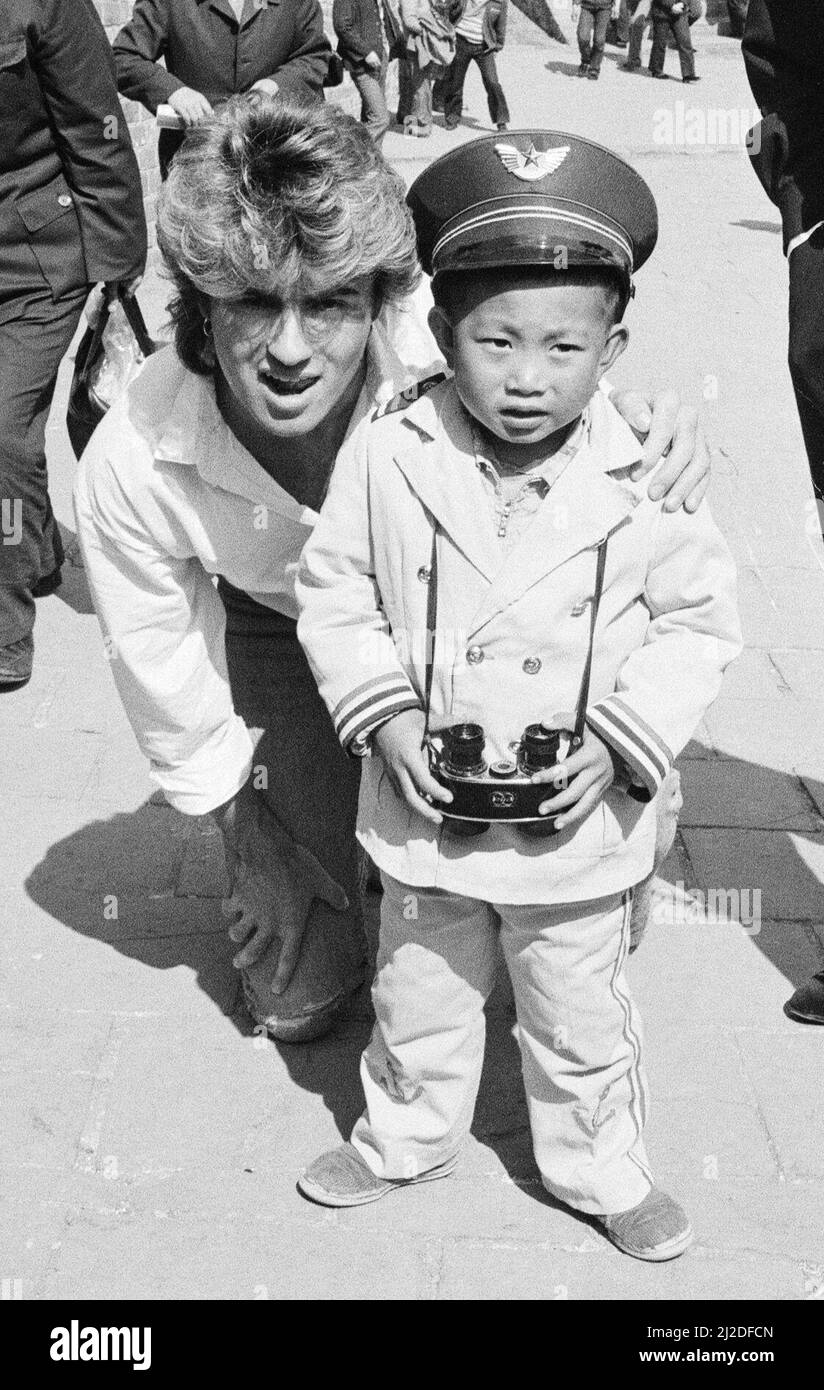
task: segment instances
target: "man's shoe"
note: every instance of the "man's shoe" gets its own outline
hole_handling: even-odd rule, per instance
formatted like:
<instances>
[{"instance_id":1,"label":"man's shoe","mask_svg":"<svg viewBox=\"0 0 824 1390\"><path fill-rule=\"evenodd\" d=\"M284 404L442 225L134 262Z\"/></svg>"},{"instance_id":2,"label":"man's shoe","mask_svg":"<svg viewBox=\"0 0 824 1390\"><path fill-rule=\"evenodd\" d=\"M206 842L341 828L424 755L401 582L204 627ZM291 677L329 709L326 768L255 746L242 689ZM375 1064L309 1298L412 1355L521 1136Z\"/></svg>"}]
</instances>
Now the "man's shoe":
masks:
<instances>
[{"instance_id":1,"label":"man's shoe","mask_svg":"<svg viewBox=\"0 0 824 1390\"><path fill-rule=\"evenodd\" d=\"M650 71L650 76L658 80L669 80L668 75L662 72L654 72Z\"/></svg>"},{"instance_id":2,"label":"man's shoe","mask_svg":"<svg viewBox=\"0 0 824 1390\"><path fill-rule=\"evenodd\" d=\"M784 1011L787 1016L797 1021L816 1024L824 1024L824 971L815 974L803 985L798 988L784 1006Z\"/></svg>"},{"instance_id":3,"label":"man's shoe","mask_svg":"<svg viewBox=\"0 0 824 1390\"><path fill-rule=\"evenodd\" d=\"M592 81L598 81L600 74L599 70L594 69L590 68L587 74L588 79Z\"/></svg>"},{"instance_id":4,"label":"man's shoe","mask_svg":"<svg viewBox=\"0 0 824 1390\"><path fill-rule=\"evenodd\" d=\"M345 1207L362 1205L378 1200L393 1191L423 1182L449 1176L454 1170L457 1159L453 1159L414 1178L394 1180L377 1177L351 1143L344 1144L322 1155L307 1168L298 1180L297 1186L302 1195L319 1204L332 1207Z\"/></svg>"},{"instance_id":5,"label":"man's shoe","mask_svg":"<svg viewBox=\"0 0 824 1390\"><path fill-rule=\"evenodd\" d=\"M508 131L509 127L506 122L498 122L497 125L497 131Z\"/></svg>"},{"instance_id":6,"label":"man's shoe","mask_svg":"<svg viewBox=\"0 0 824 1390\"><path fill-rule=\"evenodd\" d=\"M702 78L698 75L693 75L682 78L682 82L686 84L699 82Z\"/></svg>"},{"instance_id":7,"label":"man's shoe","mask_svg":"<svg viewBox=\"0 0 824 1390\"><path fill-rule=\"evenodd\" d=\"M0 688L15 688L28 682L32 674L34 645L32 634L26 636L0 649Z\"/></svg>"},{"instance_id":8,"label":"man's shoe","mask_svg":"<svg viewBox=\"0 0 824 1390\"><path fill-rule=\"evenodd\" d=\"M449 131L457 129L460 123L460 120L444 120L444 128Z\"/></svg>"},{"instance_id":9,"label":"man's shoe","mask_svg":"<svg viewBox=\"0 0 824 1390\"><path fill-rule=\"evenodd\" d=\"M624 1253L638 1259L653 1262L667 1261L683 1254L692 1242L693 1234L689 1220L681 1207L668 1195L653 1187L640 1204L626 1212L596 1217L609 1240Z\"/></svg>"},{"instance_id":10,"label":"man's shoe","mask_svg":"<svg viewBox=\"0 0 824 1390\"><path fill-rule=\"evenodd\" d=\"M638 62L628 61L620 65L621 69L627 71L636 71L640 70L642 65Z\"/></svg>"},{"instance_id":11,"label":"man's shoe","mask_svg":"<svg viewBox=\"0 0 824 1390\"><path fill-rule=\"evenodd\" d=\"M577 74L579 78L583 78L587 76L589 69L588 64L582 62L579 66L578 72Z\"/></svg>"}]
</instances>

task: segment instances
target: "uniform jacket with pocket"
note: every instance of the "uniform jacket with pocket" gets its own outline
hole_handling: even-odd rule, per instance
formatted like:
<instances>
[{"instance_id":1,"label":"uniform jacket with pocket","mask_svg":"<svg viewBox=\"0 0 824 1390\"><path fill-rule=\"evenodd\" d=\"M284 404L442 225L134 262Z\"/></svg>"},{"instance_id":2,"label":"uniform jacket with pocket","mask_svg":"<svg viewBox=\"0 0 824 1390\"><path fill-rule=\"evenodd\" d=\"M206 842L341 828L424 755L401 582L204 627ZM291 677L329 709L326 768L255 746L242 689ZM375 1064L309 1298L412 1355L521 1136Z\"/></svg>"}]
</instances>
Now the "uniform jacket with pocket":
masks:
<instances>
[{"instance_id":1,"label":"uniform jacket with pocket","mask_svg":"<svg viewBox=\"0 0 824 1390\"><path fill-rule=\"evenodd\" d=\"M302 100L320 99L331 53L318 0L247 0L239 23L227 0L137 0L130 20L115 37L114 46L120 92L154 111L177 90L185 86L203 93L212 105L248 90L262 78L275 78L280 92Z\"/></svg>"},{"instance_id":2,"label":"uniform jacket with pocket","mask_svg":"<svg viewBox=\"0 0 824 1390\"><path fill-rule=\"evenodd\" d=\"M131 278L143 271L146 253L146 228L139 171L118 97L111 48L91 0L0 0L0 320L16 312L11 305L16 298L48 289L55 300L99 281Z\"/></svg>"},{"instance_id":3,"label":"uniform jacket with pocket","mask_svg":"<svg viewBox=\"0 0 824 1390\"><path fill-rule=\"evenodd\" d=\"M355 752L388 715L423 705L432 532L437 522L438 616L430 715L433 733L456 721L480 722L485 728L489 761L506 757L527 724L575 710L587 653L598 544L609 537L603 594L596 631L587 723L618 752L646 797L651 799L719 689L723 670L740 650L734 562L705 505L695 514L669 513L647 497L648 479L633 484L628 471L641 455L636 438L601 392L593 399L582 444L542 502L526 531L506 555L498 547L474 453L472 429L451 381L360 425L341 451L316 528L303 551L298 580L299 634L343 745ZM620 892L645 876L652 868L656 819L654 804L613 788L582 824L536 841L498 823L479 839L460 839L423 819L395 794L377 753L364 759L358 836L378 865L403 882L501 902L575 901Z\"/></svg>"}]
</instances>

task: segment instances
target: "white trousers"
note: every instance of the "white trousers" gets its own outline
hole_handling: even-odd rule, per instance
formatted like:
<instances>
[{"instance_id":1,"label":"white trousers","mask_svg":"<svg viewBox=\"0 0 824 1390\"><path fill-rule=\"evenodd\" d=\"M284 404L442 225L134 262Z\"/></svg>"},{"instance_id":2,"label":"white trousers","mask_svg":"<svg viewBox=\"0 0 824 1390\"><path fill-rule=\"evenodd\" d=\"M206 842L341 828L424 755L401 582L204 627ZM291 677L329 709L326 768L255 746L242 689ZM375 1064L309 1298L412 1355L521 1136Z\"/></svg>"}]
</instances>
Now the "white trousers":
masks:
<instances>
[{"instance_id":1,"label":"white trousers","mask_svg":"<svg viewBox=\"0 0 824 1390\"><path fill-rule=\"evenodd\" d=\"M356 1125L351 1140L374 1173L389 1178L411 1178L454 1158L470 1129L483 1062L485 1034L484 1004L494 985L498 935L513 985L523 1071L535 1156L544 1184L551 1194L585 1213L604 1214L627 1210L642 1201L652 1184L642 1137L646 1108L640 1023L624 976L632 892L583 903L527 906L492 904L431 889L413 889L384 874L380 945L373 991L376 1025L360 1064L367 1109Z\"/></svg>"}]
</instances>

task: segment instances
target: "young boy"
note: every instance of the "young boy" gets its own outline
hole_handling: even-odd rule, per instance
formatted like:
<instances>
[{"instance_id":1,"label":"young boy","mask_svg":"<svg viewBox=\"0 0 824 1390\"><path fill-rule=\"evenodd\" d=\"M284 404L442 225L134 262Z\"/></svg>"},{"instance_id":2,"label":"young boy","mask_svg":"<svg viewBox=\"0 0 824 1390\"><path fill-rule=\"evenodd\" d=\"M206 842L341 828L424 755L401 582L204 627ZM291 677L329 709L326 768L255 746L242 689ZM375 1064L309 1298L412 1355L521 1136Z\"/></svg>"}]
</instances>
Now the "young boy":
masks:
<instances>
[{"instance_id":1,"label":"young boy","mask_svg":"<svg viewBox=\"0 0 824 1390\"><path fill-rule=\"evenodd\" d=\"M622 318L634 272L653 250L658 228L654 200L638 174L607 150L569 135L532 131L473 142L435 162L409 190L423 268L434 277L431 325L454 375L400 396L353 432L341 454L299 572L299 635L345 748L364 757L358 837L381 870L384 890L374 1001L377 1022L361 1068L367 1106L348 1143L316 1160L299 1181L303 1194L325 1205L355 1205L451 1172L471 1123L484 1049L483 1003L492 989L498 936L512 979L535 1155L546 1189L569 1206L595 1217L620 1250L646 1260L670 1259L686 1250L692 1232L682 1208L653 1185L641 1136L646 1102L639 1021L624 977L633 889L651 870L655 836L655 792L719 688L723 669L740 649L733 561L705 506L693 517L663 511L630 476L639 445L597 385L628 341ZM553 817L555 833L542 839L500 819L472 838L455 833L449 793L434 776L428 748L453 724L484 726L487 762L497 776L528 724L573 728L576 706L587 716L582 744L531 782L549 784L539 812Z\"/></svg>"}]
</instances>

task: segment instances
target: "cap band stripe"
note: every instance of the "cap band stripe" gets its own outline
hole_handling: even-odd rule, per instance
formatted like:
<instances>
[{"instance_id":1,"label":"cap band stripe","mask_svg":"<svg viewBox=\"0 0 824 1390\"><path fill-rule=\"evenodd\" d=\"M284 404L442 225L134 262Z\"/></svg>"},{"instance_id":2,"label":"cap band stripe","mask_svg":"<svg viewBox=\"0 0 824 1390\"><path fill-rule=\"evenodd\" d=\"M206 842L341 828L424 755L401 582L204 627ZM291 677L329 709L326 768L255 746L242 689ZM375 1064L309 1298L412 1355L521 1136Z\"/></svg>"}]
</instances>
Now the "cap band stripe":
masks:
<instances>
[{"instance_id":1,"label":"cap band stripe","mask_svg":"<svg viewBox=\"0 0 824 1390\"><path fill-rule=\"evenodd\" d=\"M432 256L433 261L448 243L468 232L501 222L525 220L540 220L567 223L595 232L619 246L626 256L631 270L633 265L632 245L627 239L598 221L578 214L573 215L555 208L526 208L522 203L482 214L465 222L443 234L433 247Z\"/></svg>"}]
</instances>

